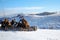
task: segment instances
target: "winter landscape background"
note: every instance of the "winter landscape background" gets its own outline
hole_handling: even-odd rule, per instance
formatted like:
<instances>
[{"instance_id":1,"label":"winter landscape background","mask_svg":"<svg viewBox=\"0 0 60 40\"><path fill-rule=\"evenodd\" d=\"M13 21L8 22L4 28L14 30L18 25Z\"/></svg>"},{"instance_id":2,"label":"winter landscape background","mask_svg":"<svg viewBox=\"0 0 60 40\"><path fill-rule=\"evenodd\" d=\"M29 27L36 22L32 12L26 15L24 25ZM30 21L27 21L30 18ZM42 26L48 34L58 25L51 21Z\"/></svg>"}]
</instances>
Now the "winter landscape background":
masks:
<instances>
[{"instance_id":1,"label":"winter landscape background","mask_svg":"<svg viewBox=\"0 0 60 40\"><path fill-rule=\"evenodd\" d=\"M10 21L15 18L18 23L20 19L19 20L19 15L23 15L25 19L29 22L30 26L37 26L37 31L1 31L0 29L0 40L60 40L60 0L0 0L0 24L1 22L4 18L8 18Z\"/></svg>"},{"instance_id":2,"label":"winter landscape background","mask_svg":"<svg viewBox=\"0 0 60 40\"><path fill-rule=\"evenodd\" d=\"M31 14L15 14L7 16L6 16L10 21L15 18L18 23L20 19L18 15L23 16L24 16L25 19L29 22L30 26L36 26L40 29L60 29L60 16L58 12L42 12L44 13ZM5 17L1 17L0 20L3 20L4 18Z\"/></svg>"},{"instance_id":3,"label":"winter landscape background","mask_svg":"<svg viewBox=\"0 0 60 40\"><path fill-rule=\"evenodd\" d=\"M28 14L27 16L26 14L14 14L14 15L9 15L9 16L1 17L0 20L3 20L6 17L6 18L8 18L9 20L11 20L15 18L18 23L20 19L18 15L23 15L25 19L29 22L30 26L37 26L38 28L37 31L0 31L0 40L60 40L60 16L59 16L59 13L49 14L48 15L47 14L43 14L43 13L38 15L37 14ZM45 12L44 12L45 13Z\"/></svg>"}]
</instances>

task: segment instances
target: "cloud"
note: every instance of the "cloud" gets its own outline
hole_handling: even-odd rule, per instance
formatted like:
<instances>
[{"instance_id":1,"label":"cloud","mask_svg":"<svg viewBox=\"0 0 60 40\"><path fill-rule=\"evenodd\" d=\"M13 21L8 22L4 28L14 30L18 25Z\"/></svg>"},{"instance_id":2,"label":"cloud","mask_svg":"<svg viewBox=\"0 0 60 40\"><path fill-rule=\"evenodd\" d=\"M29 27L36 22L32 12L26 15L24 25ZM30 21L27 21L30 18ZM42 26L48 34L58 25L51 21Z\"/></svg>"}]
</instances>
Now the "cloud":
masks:
<instances>
[{"instance_id":1,"label":"cloud","mask_svg":"<svg viewBox=\"0 0 60 40\"><path fill-rule=\"evenodd\" d=\"M17 7L15 8L4 8L4 10L5 14L8 15L16 13L26 13L24 14L28 13L26 14L31 13L35 12L34 13L39 11L37 10L40 10L44 8L45 7ZM3 12L3 11L1 12L2 14Z\"/></svg>"}]
</instances>

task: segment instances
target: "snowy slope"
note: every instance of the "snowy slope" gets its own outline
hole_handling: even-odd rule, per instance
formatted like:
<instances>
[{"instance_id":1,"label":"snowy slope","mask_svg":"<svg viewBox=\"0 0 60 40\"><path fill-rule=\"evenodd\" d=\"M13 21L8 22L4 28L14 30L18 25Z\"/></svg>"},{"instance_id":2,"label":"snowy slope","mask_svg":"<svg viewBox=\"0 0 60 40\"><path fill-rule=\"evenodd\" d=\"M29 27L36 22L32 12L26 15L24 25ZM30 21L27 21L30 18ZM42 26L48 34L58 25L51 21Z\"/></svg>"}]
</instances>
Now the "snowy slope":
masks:
<instances>
[{"instance_id":1,"label":"snowy slope","mask_svg":"<svg viewBox=\"0 0 60 40\"><path fill-rule=\"evenodd\" d=\"M10 31L5 31L7 32L3 31L0 31L0 40L60 40L60 30L50 30L44 29L46 30L42 29L38 29L37 31L33 31L29 32L25 31L14 31L16 32Z\"/></svg>"},{"instance_id":2,"label":"snowy slope","mask_svg":"<svg viewBox=\"0 0 60 40\"><path fill-rule=\"evenodd\" d=\"M60 29L60 16L42 16L30 15L25 15L24 18L29 22L30 26L36 26L41 29ZM19 22L20 18L15 16L14 16L17 22ZM13 19L12 17L7 19L11 20L10 21ZM4 19L5 18L0 18L0 20Z\"/></svg>"},{"instance_id":3,"label":"snowy slope","mask_svg":"<svg viewBox=\"0 0 60 40\"><path fill-rule=\"evenodd\" d=\"M34 26L34 25L38 27L38 28L45 29L60 29L60 16L50 16L44 17L46 16L42 17L34 17L29 16L25 17L30 24L30 25Z\"/></svg>"}]
</instances>

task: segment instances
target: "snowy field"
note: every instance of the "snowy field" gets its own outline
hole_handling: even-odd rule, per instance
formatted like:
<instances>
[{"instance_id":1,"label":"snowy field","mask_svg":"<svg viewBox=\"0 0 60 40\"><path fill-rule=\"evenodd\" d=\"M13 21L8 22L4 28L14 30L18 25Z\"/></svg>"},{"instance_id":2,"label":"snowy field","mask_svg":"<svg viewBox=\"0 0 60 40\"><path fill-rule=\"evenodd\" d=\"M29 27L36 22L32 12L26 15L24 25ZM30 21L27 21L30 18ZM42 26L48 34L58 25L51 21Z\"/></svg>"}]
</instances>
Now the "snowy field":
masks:
<instances>
[{"instance_id":1,"label":"snowy field","mask_svg":"<svg viewBox=\"0 0 60 40\"><path fill-rule=\"evenodd\" d=\"M33 15L35 16L25 16L25 17L32 27L33 26L35 25L39 28L41 28L36 31L28 31L30 32L26 31L0 31L0 40L60 40L60 21L60 16L50 16L44 17L46 16L43 17L37 16ZM16 17L16 18L18 22L18 17ZM59 30L57 30L55 29L59 29ZM11 20L11 19L10 18L10 20ZM46 29L43 29L44 28ZM52 29L52 30L51 31L51 29ZM53 31L53 29L54 29L54 30Z\"/></svg>"},{"instance_id":2,"label":"snowy field","mask_svg":"<svg viewBox=\"0 0 60 40\"><path fill-rule=\"evenodd\" d=\"M30 32L26 31L0 31L0 40L60 40L60 30L55 30L43 29L39 29L36 31L28 31Z\"/></svg>"}]
</instances>

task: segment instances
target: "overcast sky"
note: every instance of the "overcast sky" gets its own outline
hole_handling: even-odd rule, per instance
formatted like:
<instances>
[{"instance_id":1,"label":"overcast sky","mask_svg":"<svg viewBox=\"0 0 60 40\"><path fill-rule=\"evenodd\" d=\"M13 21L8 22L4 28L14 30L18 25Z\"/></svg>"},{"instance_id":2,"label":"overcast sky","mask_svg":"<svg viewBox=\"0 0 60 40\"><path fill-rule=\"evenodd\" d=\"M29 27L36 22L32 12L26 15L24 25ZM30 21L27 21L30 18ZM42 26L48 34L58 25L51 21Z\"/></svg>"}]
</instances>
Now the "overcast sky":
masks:
<instances>
[{"instance_id":1,"label":"overcast sky","mask_svg":"<svg viewBox=\"0 0 60 40\"><path fill-rule=\"evenodd\" d=\"M60 11L60 0L0 0L0 15L3 15L3 13L8 14L23 13L27 14L30 13L35 13L47 11Z\"/></svg>"}]
</instances>

